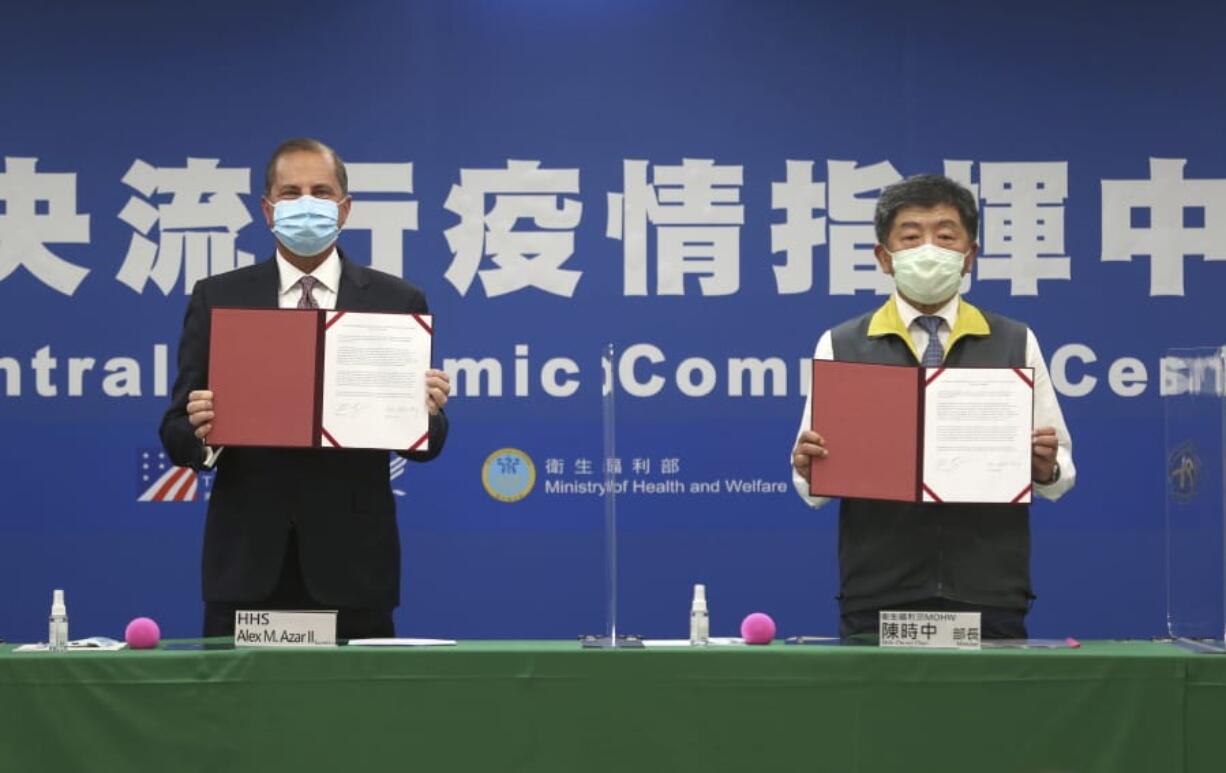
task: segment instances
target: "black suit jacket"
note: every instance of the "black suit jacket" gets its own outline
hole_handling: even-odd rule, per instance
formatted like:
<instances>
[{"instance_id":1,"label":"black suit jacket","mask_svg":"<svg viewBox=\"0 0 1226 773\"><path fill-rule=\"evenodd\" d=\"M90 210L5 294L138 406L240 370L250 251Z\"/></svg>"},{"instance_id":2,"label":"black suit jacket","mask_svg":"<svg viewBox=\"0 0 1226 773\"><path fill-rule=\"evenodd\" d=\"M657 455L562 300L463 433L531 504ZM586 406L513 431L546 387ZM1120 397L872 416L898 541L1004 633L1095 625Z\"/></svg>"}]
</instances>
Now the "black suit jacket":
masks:
<instances>
[{"instance_id":1,"label":"black suit jacket","mask_svg":"<svg viewBox=\"0 0 1226 773\"><path fill-rule=\"evenodd\" d=\"M268 596L277 582L291 526L297 532L304 583L314 599L330 606L391 610L399 603L400 545L389 472L389 453L378 451L230 447L221 454L208 509L202 564L203 597L207 602L256 602ZM170 403L160 426L161 442L176 465L201 467L205 452L185 414L188 393L207 388L210 310L214 307L278 308L279 276L275 258L197 282L188 306L178 354L178 372ZM427 313L425 294L403 280L344 260L336 307L342 310ZM441 412L430 419L429 451L402 454L409 460L426 461L440 454L447 436L448 420Z\"/></svg>"}]
</instances>

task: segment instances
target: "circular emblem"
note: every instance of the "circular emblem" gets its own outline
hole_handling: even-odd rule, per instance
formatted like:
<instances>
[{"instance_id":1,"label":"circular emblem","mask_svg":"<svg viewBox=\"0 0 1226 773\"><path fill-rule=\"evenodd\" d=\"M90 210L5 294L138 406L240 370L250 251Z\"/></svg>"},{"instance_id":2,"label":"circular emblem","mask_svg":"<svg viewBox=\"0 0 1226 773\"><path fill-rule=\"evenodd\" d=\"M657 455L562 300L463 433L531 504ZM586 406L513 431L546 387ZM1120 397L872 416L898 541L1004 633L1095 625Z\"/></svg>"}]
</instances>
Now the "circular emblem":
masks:
<instances>
[{"instance_id":1,"label":"circular emblem","mask_svg":"<svg viewBox=\"0 0 1226 773\"><path fill-rule=\"evenodd\" d=\"M521 500L531 492L536 480L536 470L531 458L523 451L513 448L501 448L490 454L484 462L481 475L484 488L491 497L504 502L515 502Z\"/></svg>"},{"instance_id":2,"label":"circular emblem","mask_svg":"<svg viewBox=\"0 0 1226 773\"><path fill-rule=\"evenodd\" d=\"M1172 498L1180 502L1188 502L1196 496L1199 476L1201 471L1201 462L1191 443L1185 443L1172 451L1168 458L1167 467L1168 486Z\"/></svg>"}]
</instances>

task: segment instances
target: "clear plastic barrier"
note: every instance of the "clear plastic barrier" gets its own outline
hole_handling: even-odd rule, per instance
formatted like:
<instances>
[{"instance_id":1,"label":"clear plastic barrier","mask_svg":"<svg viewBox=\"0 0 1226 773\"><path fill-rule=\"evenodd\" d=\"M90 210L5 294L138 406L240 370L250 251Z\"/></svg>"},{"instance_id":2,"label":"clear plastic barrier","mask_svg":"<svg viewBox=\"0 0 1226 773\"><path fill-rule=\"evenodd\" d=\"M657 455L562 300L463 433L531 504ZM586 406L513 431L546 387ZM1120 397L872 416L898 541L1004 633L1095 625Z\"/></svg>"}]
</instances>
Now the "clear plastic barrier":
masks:
<instances>
[{"instance_id":1,"label":"clear plastic barrier","mask_svg":"<svg viewBox=\"0 0 1226 773\"><path fill-rule=\"evenodd\" d=\"M1226 347L1212 348L1169 349L1162 362L1162 394L1165 416L1165 448L1167 624L1170 637L1197 641L1226 650L1226 504L1223 439L1226 434Z\"/></svg>"},{"instance_id":2,"label":"clear plastic barrier","mask_svg":"<svg viewBox=\"0 0 1226 773\"><path fill-rule=\"evenodd\" d=\"M602 636L584 636L583 646L590 648L612 648L641 646L641 642L618 632L618 579L617 468L613 462L617 459L616 442L615 380L613 376L615 357L614 345L610 343L602 347L601 362L604 378L602 390L602 427L603 445L601 462L603 471L604 492L602 498L604 509L605 585L606 626Z\"/></svg>"}]
</instances>

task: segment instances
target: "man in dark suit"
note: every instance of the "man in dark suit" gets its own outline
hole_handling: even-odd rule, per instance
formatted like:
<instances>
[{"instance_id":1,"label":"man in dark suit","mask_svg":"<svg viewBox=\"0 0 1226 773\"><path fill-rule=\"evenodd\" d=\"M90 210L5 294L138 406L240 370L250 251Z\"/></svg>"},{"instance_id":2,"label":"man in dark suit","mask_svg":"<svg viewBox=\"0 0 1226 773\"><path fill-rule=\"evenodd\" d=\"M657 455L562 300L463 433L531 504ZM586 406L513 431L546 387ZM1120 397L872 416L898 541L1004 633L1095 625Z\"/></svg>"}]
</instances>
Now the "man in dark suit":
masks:
<instances>
[{"instance_id":1,"label":"man in dark suit","mask_svg":"<svg viewBox=\"0 0 1226 773\"><path fill-rule=\"evenodd\" d=\"M210 447L207 441L214 417L213 394L207 385L210 312L213 307L318 308L382 312L428 313L424 293L400 279L350 262L334 244L351 206L344 163L332 149L316 140L298 139L283 142L272 155L266 171L262 209L278 243L273 259L197 282L186 313L171 404L159 429L164 448L177 465L218 470L208 508L202 564L205 636L233 635L235 609L338 609L338 638L393 636L392 610L399 604L400 545L386 451ZM442 451L449 425L442 409L451 389L444 372L429 369L426 378L429 431L428 451L401 454L411 461L429 461Z\"/></svg>"}]
</instances>

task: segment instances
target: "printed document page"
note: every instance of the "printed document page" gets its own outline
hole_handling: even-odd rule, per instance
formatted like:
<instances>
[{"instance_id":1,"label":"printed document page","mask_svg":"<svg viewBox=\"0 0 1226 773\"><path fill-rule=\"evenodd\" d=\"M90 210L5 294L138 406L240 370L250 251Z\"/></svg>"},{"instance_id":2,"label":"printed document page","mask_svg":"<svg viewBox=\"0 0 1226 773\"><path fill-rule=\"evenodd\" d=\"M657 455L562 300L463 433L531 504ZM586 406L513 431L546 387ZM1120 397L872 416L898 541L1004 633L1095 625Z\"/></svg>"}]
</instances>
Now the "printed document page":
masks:
<instances>
[{"instance_id":1,"label":"printed document page","mask_svg":"<svg viewBox=\"0 0 1226 773\"><path fill-rule=\"evenodd\" d=\"M1012 503L1029 502L1031 493L1031 455L1033 419L1033 370L1024 368L928 368L925 375L923 461L923 500L929 502L971 502Z\"/></svg>"},{"instance_id":2,"label":"printed document page","mask_svg":"<svg viewBox=\"0 0 1226 773\"><path fill-rule=\"evenodd\" d=\"M426 450L429 420L426 404L425 374L430 364L432 333L431 315L329 312L325 324L321 434L321 447Z\"/></svg>"}]
</instances>

